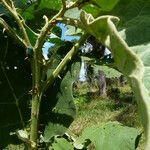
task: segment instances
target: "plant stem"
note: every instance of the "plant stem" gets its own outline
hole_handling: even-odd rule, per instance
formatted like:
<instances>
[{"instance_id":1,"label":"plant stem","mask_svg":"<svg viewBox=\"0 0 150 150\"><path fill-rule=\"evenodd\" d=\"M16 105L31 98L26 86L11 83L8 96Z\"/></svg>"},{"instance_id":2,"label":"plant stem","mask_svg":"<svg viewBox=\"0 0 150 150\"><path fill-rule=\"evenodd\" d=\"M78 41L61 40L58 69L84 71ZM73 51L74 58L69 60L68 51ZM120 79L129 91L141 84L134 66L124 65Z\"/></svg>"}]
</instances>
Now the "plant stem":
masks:
<instances>
[{"instance_id":1,"label":"plant stem","mask_svg":"<svg viewBox=\"0 0 150 150\"><path fill-rule=\"evenodd\" d=\"M12 15L17 23L23 35L23 41L24 39L23 43L25 43L26 47L32 46L31 45L31 44L25 29L24 24L24 20L22 19L20 19L19 14L18 16L17 10L14 5L14 2L11 0L8 1L10 2L3 0L1 0L3 4L6 8L8 11L9 9L9 11Z\"/></svg>"},{"instance_id":2,"label":"plant stem","mask_svg":"<svg viewBox=\"0 0 150 150\"><path fill-rule=\"evenodd\" d=\"M32 103L31 118L31 128L30 139L31 143L34 143L30 146L34 149L37 149L37 145L38 133L38 125L39 115L40 101L38 96L37 95L33 95L32 99Z\"/></svg>"},{"instance_id":3,"label":"plant stem","mask_svg":"<svg viewBox=\"0 0 150 150\"><path fill-rule=\"evenodd\" d=\"M32 100L31 117L31 126L30 139L31 143L34 143L30 146L34 149L37 149L38 130L39 115L40 103L41 99L40 95L40 91L41 81L40 82L41 76L41 65L38 61L38 53L34 52L34 55L32 61L32 83L33 81L32 86Z\"/></svg>"},{"instance_id":4,"label":"plant stem","mask_svg":"<svg viewBox=\"0 0 150 150\"><path fill-rule=\"evenodd\" d=\"M65 0L61 0L62 2L62 7L58 13L49 20L48 19L46 16L43 16L44 20L45 18L45 24L41 30L39 35L36 41L36 43L34 47L35 51L36 51L42 48L42 47L44 43L45 38L50 32L52 28L56 25L58 21L62 20L62 18L63 18L66 11L73 8L78 6L78 3L76 2L74 2L71 6L67 7L66 4Z\"/></svg>"},{"instance_id":5,"label":"plant stem","mask_svg":"<svg viewBox=\"0 0 150 150\"><path fill-rule=\"evenodd\" d=\"M37 149L38 131L39 113L41 97L42 97L41 90L41 79L42 81L41 74L41 63L40 63L42 60L42 52L41 50L44 43L44 40L47 35L56 23L56 21L55 21L57 17L63 16L63 15L65 11L64 6L63 7L57 15L53 17L49 22L48 19L45 15L44 18L46 22L44 27L42 28L40 33L38 37L34 46L33 51L32 67L32 100L31 117L31 126L30 137L31 145L32 149L36 150Z\"/></svg>"},{"instance_id":6,"label":"plant stem","mask_svg":"<svg viewBox=\"0 0 150 150\"><path fill-rule=\"evenodd\" d=\"M42 95L44 90L45 90L45 85L43 88L41 84L42 80L42 68L41 64L42 60L42 50L41 50L43 46L45 38L51 30L56 24L57 23L57 19L63 17L64 14L67 9L69 9L70 8L66 8L66 5L64 0L62 0L62 8L52 19L48 21L48 19L45 15L44 18L46 22L39 35L34 46L33 50L32 67L32 99L31 118L31 123L30 140L32 149L36 150L37 149L38 137L38 130L39 114L40 104ZM47 84L46 82L46 86L53 82L55 78L56 78L67 63L74 55L77 51L76 49L79 48L80 43L78 43L67 55L64 59L59 65L56 69L51 77L49 79Z\"/></svg>"},{"instance_id":7,"label":"plant stem","mask_svg":"<svg viewBox=\"0 0 150 150\"><path fill-rule=\"evenodd\" d=\"M62 71L69 61L71 61L74 56L75 56L78 51L80 47L85 41L88 35L87 33L84 33L81 37L79 41L77 41L79 42L75 44L72 48L66 55L59 64L53 72L51 76L47 79L45 86L44 85L41 93L44 93L45 90L46 92L46 90L54 81L58 76L60 73Z\"/></svg>"}]
</instances>

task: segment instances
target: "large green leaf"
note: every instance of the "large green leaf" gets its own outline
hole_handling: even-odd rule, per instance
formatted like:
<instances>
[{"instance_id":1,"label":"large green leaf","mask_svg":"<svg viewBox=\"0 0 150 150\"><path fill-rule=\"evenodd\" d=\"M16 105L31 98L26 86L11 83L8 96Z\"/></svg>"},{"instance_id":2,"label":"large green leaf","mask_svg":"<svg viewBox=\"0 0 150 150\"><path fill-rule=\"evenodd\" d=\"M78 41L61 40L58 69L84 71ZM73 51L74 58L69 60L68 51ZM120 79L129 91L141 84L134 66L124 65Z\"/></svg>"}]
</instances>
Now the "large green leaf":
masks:
<instances>
[{"instance_id":1,"label":"large green leaf","mask_svg":"<svg viewBox=\"0 0 150 150\"><path fill-rule=\"evenodd\" d=\"M86 11L86 12L91 14L95 17L96 17L103 11L104 11L108 12L112 10L118 2L120 0L92 0L91 3L88 3L83 6L82 9Z\"/></svg>"},{"instance_id":2,"label":"large green leaf","mask_svg":"<svg viewBox=\"0 0 150 150\"><path fill-rule=\"evenodd\" d=\"M93 0L94 2L98 4L103 11L109 11L113 9L116 4L117 4L119 0Z\"/></svg>"},{"instance_id":3,"label":"large green leaf","mask_svg":"<svg viewBox=\"0 0 150 150\"><path fill-rule=\"evenodd\" d=\"M101 11L101 9L100 8L96 6L91 4L86 4L88 5L85 5L81 8L84 10L88 13L92 14L94 17L97 17Z\"/></svg>"},{"instance_id":4,"label":"large green leaf","mask_svg":"<svg viewBox=\"0 0 150 150\"><path fill-rule=\"evenodd\" d=\"M148 20L147 20L150 14L149 15L150 1L148 0L121 0L115 7L111 12L108 13L115 16L118 16L120 19L119 25L121 29L122 28L124 27L127 28L132 27L136 29L139 28L139 27L143 21L148 23L150 21ZM136 40L140 38L142 38L140 37L144 35L142 35L138 37L137 36ZM135 25L135 24L139 26L133 26ZM141 30L139 30L140 32L141 34ZM132 39L134 36L133 34ZM137 32L136 35L138 34ZM143 40L144 42L144 39Z\"/></svg>"},{"instance_id":5,"label":"large green leaf","mask_svg":"<svg viewBox=\"0 0 150 150\"><path fill-rule=\"evenodd\" d=\"M23 16L25 20L29 20L34 19L35 8L36 4L35 3L31 5L26 8L26 9L27 10L22 12L22 16Z\"/></svg>"},{"instance_id":6,"label":"large green leaf","mask_svg":"<svg viewBox=\"0 0 150 150\"><path fill-rule=\"evenodd\" d=\"M72 144L64 138L60 138L56 137L54 142L49 148L49 150L53 149L56 150L74 150L74 148Z\"/></svg>"},{"instance_id":7,"label":"large green leaf","mask_svg":"<svg viewBox=\"0 0 150 150\"><path fill-rule=\"evenodd\" d=\"M57 10L60 10L61 6L61 0L57 0L53 1L54 0L47 0L49 1L45 0L41 0L43 1L40 1L39 7L40 9L45 8Z\"/></svg>"},{"instance_id":8,"label":"large green leaf","mask_svg":"<svg viewBox=\"0 0 150 150\"><path fill-rule=\"evenodd\" d=\"M144 82L144 87L139 90L142 92L146 92L147 94L145 94L145 99L147 99L147 102L145 102L146 107L148 108L150 104L149 103L149 99L150 83L150 50L149 52L150 44L150 18L149 20L150 14L150 1L148 0L134 0L130 1L123 1L119 3L111 13L115 15L120 17L121 19L120 23L118 27L120 31L119 33L121 37L125 40L130 47L130 50L134 51L140 58L141 59L144 66L144 67L139 70L145 69L144 70L144 77L142 82ZM150 130L149 126L150 118L145 116L144 110L143 111L140 107L142 121L146 129L146 135L148 138L147 142L150 143L149 134ZM139 96L137 91L135 91L135 95ZM149 113L150 109L146 109L147 113ZM138 101L139 105L141 105L141 101ZM143 110L144 108L145 109L142 104Z\"/></svg>"},{"instance_id":9,"label":"large green leaf","mask_svg":"<svg viewBox=\"0 0 150 150\"><path fill-rule=\"evenodd\" d=\"M64 15L66 17L75 19L79 19L80 17L81 10L79 10L76 6L75 8L67 10ZM81 34L81 29L80 29L75 26L73 26L67 25L66 27L67 29L65 33L65 35L70 35L71 36Z\"/></svg>"},{"instance_id":10,"label":"large green leaf","mask_svg":"<svg viewBox=\"0 0 150 150\"><path fill-rule=\"evenodd\" d=\"M21 0L22 3L25 4L28 2L25 0Z\"/></svg>"},{"instance_id":11,"label":"large green leaf","mask_svg":"<svg viewBox=\"0 0 150 150\"><path fill-rule=\"evenodd\" d=\"M134 128L123 126L120 124L116 122L111 122L107 123L104 123L100 125L97 125L84 129L81 135L78 140L77 140L75 145L78 147L82 144L88 142L94 145L94 149L97 150L135 150L136 140L139 135L140 134L138 130Z\"/></svg>"},{"instance_id":12,"label":"large green leaf","mask_svg":"<svg viewBox=\"0 0 150 150\"><path fill-rule=\"evenodd\" d=\"M119 16L121 18L121 22L119 25L120 32L119 32L122 37L127 43L134 52L140 56L141 60L142 60L145 67L144 78L144 83L148 90L150 91L150 80L149 76L150 66L150 55L149 51L150 45L150 27L150 11L149 13L150 7L150 1L146 0L141 0L135 1L137 0L133 0L128 3L126 2L120 2L112 12L112 14ZM120 9L122 5L126 6L124 7L125 11L124 11Z\"/></svg>"},{"instance_id":13,"label":"large green leaf","mask_svg":"<svg viewBox=\"0 0 150 150\"><path fill-rule=\"evenodd\" d=\"M39 32L39 30L43 24L46 22L44 21L46 20L42 19L44 15L48 17L50 19L52 17L60 10L61 4L60 0L52 1L53 0L45 1L47 0L44 0L40 1L36 1L27 5L21 9L20 7L20 11L19 11L21 15L24 19L25 21L26 19L26 24L28 25L37 32Z\"/></svg>"},{"instance_id":14,"label":"large green leaf","mask_svg":"<svg viewBox=\"0 0 150 150\"><path fill-rule=\"evenodd\" d=\"M138 9L139 13L138 14L136 10L135 13L131 18L127 15L125 15L125 12L128 13L128 12L124 11L125 20L130 18L130 22L127 27L126 22L122 21L120 27L120 34L117 30L114 23L118 22L118 18L111 16L102 16L95 19L90 15L81 12L81 21L83 24L85 30L94 36L104 45L111 51L115 62L115 66L116 66L118 70L128 77L130 83L135 95L138 105L142 123L145 130L146 138L146 149L149 150L150 148L150 107L149 84L146 83L150 81L148 76L149 72L149 55L148 51L149 47L149 43L148 39L150 38L148 25L149 19L145 20L146 14L149 14L147 7L149 7L150 3L149 1L139 1L131 1L129 6L126 8L130 9L134 14L133 8L128 7L138 3L140 4L138 5L141 9ZM138 23L136 20L140 15L142 16ZM141 8L141 4L145 5ZM124 18L122 14L121 19ZM139 31L138 36L136 33ZM123 38L128 42L126 43ZM130 45L128 47L127 43ZM144 15L145 13L145 17L143 17ZM125 3L125 1L122 2Z\"/></svg>"},{"instance_id":15,"label":"large green leaf","mask_svg":"<svg viewBox=\"0 0 150 150\"><path fill-rule=\"evenodd\" d=\"M71 65L72 66L69 65L64 73L63 73L59 75L63 78L61 79L56 79L56 80L52 86L48 89L46 95L47 97L44 101L43 99L42 109L43 107L41 114L42 115L41 120L42 125L43 123L47 125L46 126L44 132L44 140L45 142L49 142L52 137L56 135L60 135L64 134L68 127L74 119L76 112L75 106L73 101L72 88L74 80L77 78L77 74L79 73L80 63L81 62L76 62Z\"/></svg>"}]
</instances>

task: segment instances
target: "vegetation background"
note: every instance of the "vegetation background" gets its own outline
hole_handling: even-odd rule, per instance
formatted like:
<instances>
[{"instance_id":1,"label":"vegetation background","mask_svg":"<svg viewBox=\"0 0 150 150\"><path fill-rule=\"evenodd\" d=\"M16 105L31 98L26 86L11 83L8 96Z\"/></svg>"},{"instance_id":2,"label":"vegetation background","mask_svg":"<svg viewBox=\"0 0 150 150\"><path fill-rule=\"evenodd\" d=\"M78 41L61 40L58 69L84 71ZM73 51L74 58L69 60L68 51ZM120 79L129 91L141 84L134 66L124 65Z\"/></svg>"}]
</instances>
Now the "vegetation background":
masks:
<instances>
[{"instance_id":1,"label":"vegetation background","mask_svg":"<svg viewBox=\"0 0 150 150\"><path fill-rule=\"evenodd\" d=\"M150 4L149 0L65 0L0 0L0 149L5 150L27 149L35 150L39 149L44 150L71 150L75 149L118 150L150 149L150 103L149 90L150 88L149 65L150 18ZM85 66L85 82L79 81L79 75L81 63ZM105 51L111 50L109 54ZM64 36L64 29L65 33L68 37Z\"/></svg>"}]
</instances>

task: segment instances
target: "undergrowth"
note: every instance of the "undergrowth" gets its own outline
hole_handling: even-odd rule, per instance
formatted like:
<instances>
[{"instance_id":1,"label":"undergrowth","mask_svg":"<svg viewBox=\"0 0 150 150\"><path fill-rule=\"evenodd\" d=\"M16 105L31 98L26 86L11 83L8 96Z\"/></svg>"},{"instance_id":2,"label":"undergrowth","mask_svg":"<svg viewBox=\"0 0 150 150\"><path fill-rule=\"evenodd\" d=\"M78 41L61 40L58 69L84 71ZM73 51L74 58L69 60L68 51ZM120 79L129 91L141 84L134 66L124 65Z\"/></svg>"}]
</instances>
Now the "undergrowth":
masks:
<instances>
[{"instance_id":1,"label":"undergrowth","mask_svg":"<svg viewBox=\"0 0 150 150\"><path fill-rule=\"evenodd\" d=\"M74 91L75 103L77 107L77 116L73 123L71 125L68 131L69 134L76 138L80 135L84 128L91 126L91 125L100 124L104 122L113 121L117 121L127 126L132 127L139 128L137 129L142 130L142 126L140 123L140 121L137 110L137 105L134 99L134 97L129 85L114 87L108 87L107 92L107 97L103 97L99 96L97 91L94 88L94 92L89 92L88 84L87 83L83 83L77 88L75 88ZM144 141L144 135L142 135L138 149L138 150L142 150L143 149Z\"/></svg>"}]
</instances>

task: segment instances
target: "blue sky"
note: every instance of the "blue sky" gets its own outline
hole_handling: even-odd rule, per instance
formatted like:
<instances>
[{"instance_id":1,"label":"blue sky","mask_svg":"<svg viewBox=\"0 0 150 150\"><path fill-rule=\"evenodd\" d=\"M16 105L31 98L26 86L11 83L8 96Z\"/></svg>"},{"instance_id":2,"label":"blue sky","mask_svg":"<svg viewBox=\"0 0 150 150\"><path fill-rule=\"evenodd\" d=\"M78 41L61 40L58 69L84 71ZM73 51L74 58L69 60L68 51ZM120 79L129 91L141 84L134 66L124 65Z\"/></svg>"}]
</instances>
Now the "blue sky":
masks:
<instances>
[{"instance_id":1,"label":"blue sky","mask_svg":"<svg viewBox=\"0 0 150 150\"><path fill-rule=\"evenodd\" d=\"M65 35L65 33L67 30L67 29L64 24L60 23L58 25L62 30L62 34L61 38L62 40L71 41L75 39L79 39L79 37L77 36L69 36ZM49 42L45 42L43 50L44 56L46 59L47 57L48 50L51 46L55 45Z\"/></svg>"},{"instance_id":2,"label":"blue sky","mask_svg":"<svg viewBox=\"0 0 150 150\"><path fill-rule=\"evenodd\" d=\"M61 23L57 25L62 29L62 37L61 38L62 40L71 41L75 39L79 39L79 37L77 36L69 36L65 35L65 33L67 30L67 29L64 24Z\"/></svg>"}]
</instances>

